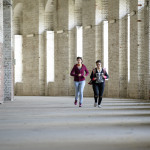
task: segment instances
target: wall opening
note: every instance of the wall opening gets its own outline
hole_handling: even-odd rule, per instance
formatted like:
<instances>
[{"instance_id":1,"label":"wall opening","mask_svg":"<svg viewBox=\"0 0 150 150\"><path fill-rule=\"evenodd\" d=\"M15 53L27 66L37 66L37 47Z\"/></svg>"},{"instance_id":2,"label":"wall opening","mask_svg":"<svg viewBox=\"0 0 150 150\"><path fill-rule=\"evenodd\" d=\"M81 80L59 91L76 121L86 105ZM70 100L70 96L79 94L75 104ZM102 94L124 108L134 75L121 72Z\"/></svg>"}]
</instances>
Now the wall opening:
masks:
<instances>
[{"instance_id":1,"label":"wall opening","mask_svg":"<svg viewBox=\"0 0 150 150\"><path fill-rule=\"evenodd\" d=\"M77 57L83 57L83 27L81 26L76 26L76 47Z\"/></svg>"},{"instance_id":2,"label":"wall opening","mask_svg":"<svg viewBox=\"0 0 150 150\"><path fill-rule=\"evenodd\" d=\"M127 40L128 54L128 82L130 82L130 14L128 14L128 24L127 31L128 29L127 35L128 33L127 37L128 39Z\"/></svg>"},{"instance_id":3,"label":"wall opening","mask_svg":"<svg viewBox=\"0 0 150 150\"><path fill-rule=\"evenodd\" d=\"M104 57L103 55L104 62L103 60L104 64L104 69L105 67L108 73L108 21L103 21L103 53Z\"/></svg>"},{"instance_id":4,"label":"wall opening","mask_svg":"<svg viewBox=\"0 0 150 150\"><path fill-rule=\"evenodd\" d=\"M46 59L47 73L47 83L52 82L54 82L54 31L47 31L46 34Z\"/></svg>"},{"instance_id":5,"label":"wall opening","mask_svg":"<svg viewBox=\"0 0 150 150\"><path fill-rule=\"evenodd\" d=\"M14 38L14 52L15 66L15 83L20 82L22 82L22 75L23 71L22 56L22 35L15 35Z\"/></svg>"}]
</instances>

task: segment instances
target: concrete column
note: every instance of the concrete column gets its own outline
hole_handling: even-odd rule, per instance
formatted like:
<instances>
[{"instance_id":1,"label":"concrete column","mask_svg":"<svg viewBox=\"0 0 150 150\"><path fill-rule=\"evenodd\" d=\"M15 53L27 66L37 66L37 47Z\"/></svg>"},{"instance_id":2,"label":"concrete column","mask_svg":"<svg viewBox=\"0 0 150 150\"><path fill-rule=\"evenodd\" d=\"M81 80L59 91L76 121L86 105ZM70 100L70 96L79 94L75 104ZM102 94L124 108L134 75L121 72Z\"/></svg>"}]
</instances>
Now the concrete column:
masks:
<instances>
[{"instance_id":1,"label":"concrete column","mask_svg":"<svg viewBox=\"0 0 150 150\"><path fill-rule=\"evenodd\" d=\"M8 0L8 1L4 3L3 12L4 10L3 15L3 20L4 18L3 27L4 31L3 36L4 37L3 40L4 44L3 48L4 58L4 100L13 100L13 68L12 64L13 60L12 55L12 33L11 35L12 31L11 28L12 24L11 15L12 17L12 12L11 5L10 5L12 1L10 0Z\"/></svg>"},{"instance_id":2,"label":"concrete column","mask_svg":"<svg viewBox=\"0 0 150 150\"><path fill-rule=\"evenodd\" d=\"M108 35L109 39L108 44L109 42L108 49L108 60L109 74L110 76L108 84L108 96L111 97L119 97L119 22L117 21L113 23L109 23L108 28ZM108 0L108 19L109 21L112 20L119 18L119 0L111 1L113 0Z\"/></svg>"},{"instance_id":3,"label":"concrete column","mask_svg":"<svg viewBox=\"0 0 150 150\"><path fill-rule=\"evenodd\" d=\"M3 103L4 99L4 72L3 57L3 0L0 0L0 104Z\"/></svg>"}]
</instances>

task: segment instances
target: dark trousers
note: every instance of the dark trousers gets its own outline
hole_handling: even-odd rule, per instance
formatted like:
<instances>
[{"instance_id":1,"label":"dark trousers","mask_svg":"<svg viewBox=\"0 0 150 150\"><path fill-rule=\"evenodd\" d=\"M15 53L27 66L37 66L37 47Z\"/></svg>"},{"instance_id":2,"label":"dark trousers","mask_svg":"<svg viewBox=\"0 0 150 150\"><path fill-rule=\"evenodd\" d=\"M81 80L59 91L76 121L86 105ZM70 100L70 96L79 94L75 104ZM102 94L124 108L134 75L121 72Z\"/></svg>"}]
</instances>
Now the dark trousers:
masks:
<instances>
[{"instance_id":1,"label":"dark trousers","mask_svg":"<svg viewBox=\"0 0 150 150\"><path fill-rule=\"evenodd\" d=\"M95 103L97 103L97 98L99 97L98 101L98 105L100 105L102 101L102 98L104 90L105 83L103 82L101 83L97 83L93 84L93 88L94 94Z\"/></svg>"}]
</instances>

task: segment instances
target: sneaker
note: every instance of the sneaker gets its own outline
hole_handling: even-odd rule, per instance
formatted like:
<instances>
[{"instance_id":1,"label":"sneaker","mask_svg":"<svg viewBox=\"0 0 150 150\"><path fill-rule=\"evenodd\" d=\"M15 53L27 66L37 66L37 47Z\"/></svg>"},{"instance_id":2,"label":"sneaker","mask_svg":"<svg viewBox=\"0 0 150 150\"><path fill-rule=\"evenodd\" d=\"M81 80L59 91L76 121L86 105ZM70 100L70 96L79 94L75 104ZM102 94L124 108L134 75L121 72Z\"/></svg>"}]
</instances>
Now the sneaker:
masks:
<instances>
[{"instance_id":1,"label":"sneaker","mask_svg":"<svg viewBox=\"0 0 150 150\"><path fill-rule=\"evenodd\" d=\"M98 106L97 105L97 103L94 103L94 107Z\"/></svg>"},{"instance_id":2,"label":"sneaker","mask_svg":"<svg viewBox=\"0 0 150 150\"><path fill-rule=\"evenodd\" d=\"M79 103L79 107L82 107L82 105L83 104Z\"/></svg>"},{"instance_id":3,"label":"sneaker","mask_svg":"<svg viewBox=\"0 0 150 150\"><path fill-rule=\"evenodd\" d=\"M99 105L97 106L100 108L103 106Z\"/></svg>"},{"instance_id":4,"label":"sneaker","mask_svg":"<svg viewBox=\"0 0 150 150\"><path fill-rule=\"evenodd\" d=\"M77 105L77 100L75 100L74 104Z\"/></svg>"}]
</instances>

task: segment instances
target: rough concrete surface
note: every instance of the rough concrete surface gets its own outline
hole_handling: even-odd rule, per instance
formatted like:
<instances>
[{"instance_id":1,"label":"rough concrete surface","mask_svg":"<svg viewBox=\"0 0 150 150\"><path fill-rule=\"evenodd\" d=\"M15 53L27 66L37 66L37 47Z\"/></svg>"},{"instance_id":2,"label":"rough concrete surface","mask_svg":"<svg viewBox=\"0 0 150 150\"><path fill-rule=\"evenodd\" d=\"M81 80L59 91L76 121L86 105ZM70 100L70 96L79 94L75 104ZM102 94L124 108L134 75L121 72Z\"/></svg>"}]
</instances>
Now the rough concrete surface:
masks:
<instances>
[{"instance_id":1,"label":"rough concrete surface","mask_svg":"<svg viewBox=\"0 0 150 150\"><path fill-rule=\"evenodd\" d=\"M82 108L73 105L74 97L15 97L15 100L12 102L6 102L0 106L0 150L111 150L150 150L150 103L149 101L133 99L125 99L105 98L103 99L102 108L93 108L93 98L84 98L84 103Z\"/></svg>"}]
</instances>

